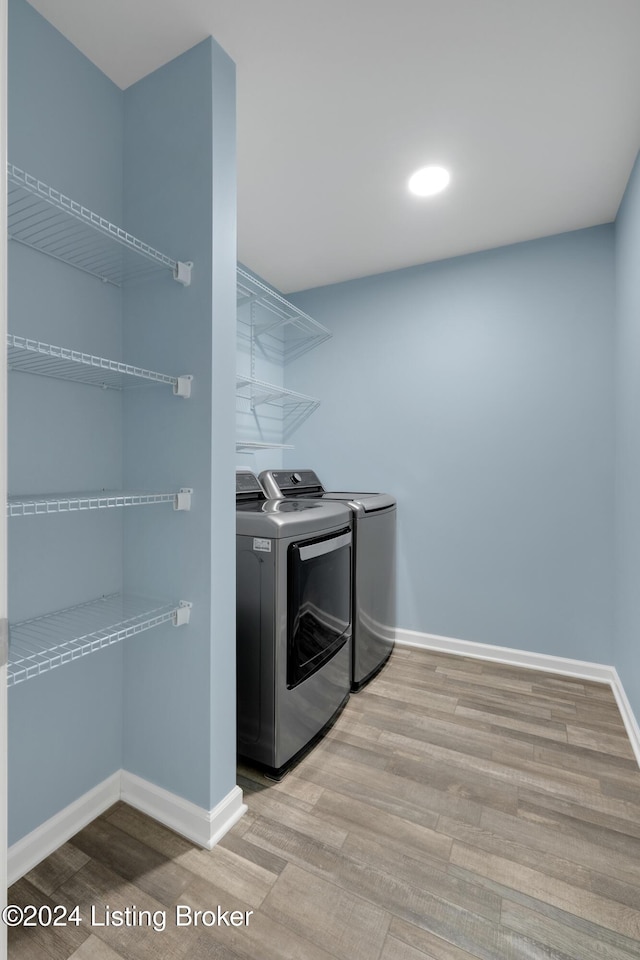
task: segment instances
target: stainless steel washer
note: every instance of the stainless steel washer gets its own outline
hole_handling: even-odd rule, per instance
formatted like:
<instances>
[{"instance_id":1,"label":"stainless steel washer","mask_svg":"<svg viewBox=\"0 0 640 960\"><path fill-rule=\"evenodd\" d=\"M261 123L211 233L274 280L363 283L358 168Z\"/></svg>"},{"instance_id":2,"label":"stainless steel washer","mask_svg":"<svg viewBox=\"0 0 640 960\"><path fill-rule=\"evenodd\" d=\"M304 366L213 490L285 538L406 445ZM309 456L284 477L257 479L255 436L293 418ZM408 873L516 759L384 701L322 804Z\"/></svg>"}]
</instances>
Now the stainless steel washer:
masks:
<instances>
[{"instance_id":1,"label":"stainless steel washer","mask_svg":"<svg viewBox=\"0 0 640 960\"><path fill-rule=\"evenodd\" d=\"M314 471L306 470L264 471L258 476L267 495L272 498L319 499L325 504L338 502L347 505L352 512L354 541L353 560L353 599L352 690L358 691L381 669L393 650L396 621L396 527L397 503L393 496L383 493L327 492Z\"/></svg>"},{"instance_id":2,"label":"stainless steel washer","mask_svg":"<svg viewBox=\"0 0 640 960\"><path fill-rule=\"evenodd\" d=\"M277 778L313 743L346 703L350 692L352 530L350 510L343 504L317 501L291 501L267 499L255 475L248 471L236 472L237 615L237 711L239 756L266 768Z\"/></svg>"}]
</instances>

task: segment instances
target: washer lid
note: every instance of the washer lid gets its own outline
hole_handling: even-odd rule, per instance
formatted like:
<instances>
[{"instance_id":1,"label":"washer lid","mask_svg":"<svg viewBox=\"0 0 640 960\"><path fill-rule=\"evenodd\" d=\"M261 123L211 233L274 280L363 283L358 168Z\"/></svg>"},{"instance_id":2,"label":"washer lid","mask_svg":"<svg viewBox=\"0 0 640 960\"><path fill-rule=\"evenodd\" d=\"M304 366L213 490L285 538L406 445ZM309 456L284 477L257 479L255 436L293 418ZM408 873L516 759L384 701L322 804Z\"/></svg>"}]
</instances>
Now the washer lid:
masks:
<instances>
[{"instance_id":1,"label":"washer lid","mask_svg":"<svg viewBox=\"0 0 640 960\"><path fill-rule=\"evenodd\" d=\"M320 534L343 525L348 525L351 520L351 511L346 504L325 502L321 500L302 500L286 499L244 502L236 504L236 533L240 535L270 538L285 538Z\"/></svg>"},{"instance_id":2,"label":"washer lid","mask_svg":"<svg viewBox=\"0 0 640 960\"><path fill-rule=\"evenodd\" d=\"M396 506L396 500L391 494L381 493L335 492L332 491L321 494L323 502L330 500L335 501L348 502L355 511L367 513L390 508Z\"/></svg>"}]
</instances>

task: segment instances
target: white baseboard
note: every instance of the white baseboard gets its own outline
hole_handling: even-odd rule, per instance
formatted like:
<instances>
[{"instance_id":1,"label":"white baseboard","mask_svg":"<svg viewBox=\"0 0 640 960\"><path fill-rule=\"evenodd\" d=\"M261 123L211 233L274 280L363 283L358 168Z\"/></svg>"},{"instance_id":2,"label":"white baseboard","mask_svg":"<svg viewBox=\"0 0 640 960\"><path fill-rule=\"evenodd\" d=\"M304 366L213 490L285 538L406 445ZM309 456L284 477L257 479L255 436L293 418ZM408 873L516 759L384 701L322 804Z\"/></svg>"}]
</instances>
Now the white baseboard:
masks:
<instances>
[{"instance_id":1,"label":"white baseboard","mask_svg":"<svg viewBox=\"0 0 640 960\"><path fill-rule=\"evenodd\" d=\"M24 875L117 801L121 799L201 846L210 850L241 817L247 809L243 802L242 790L236 785L213 810L206 810L127 771L120 770L72 803L10 847L7 853L7 872L9 886Z\"/></svg>"},{"instance_id":2,"label":"white baseboard","mask_svg":"<svg viewBox=\"0 0 640 960\"><path fill-rule=\"evenodd\" d=\"M632 709L617 671L613 666L521 650L446 637L409 630L397 629L394 637L398 646L419 648L461 656L486 660L567 676L576 679L590 680L607 684L611 687L617 703L639 767L640 763L640 727Z\"/></svg>"},{"instance_id":3,"label":"white baseboard","mask_svg":"<svg viewBox=\"0 0 640 960\"><path fill-rule=\"evenodd\" d=\"M122 770L121 775L121 799L201 846L210 850L241 817L248 808L243 803L242 791L237 785L211 810L207 810L127 771Z\"/></svg>"},{"instance_id":4,"label":"white baseboard","mask_svg":"<svg viewBox=\"0 0 640 960\"><path fill-rule=\"evenodd\" d=\"M615 677L611 685L615 697L637 761L640 768L640 727L627 696L622 683L616 669L614 668Z\"/></svg>"},{"instance_id":5,"label":"white baseboard","mask_svg":"<svg viewBox=\"0 0 640 960\"><path fill-rule=\"evenodd\" d=\"M579 678L610 683L615 669L611 666L510 648L407 630L396 630L396 641L399 646L417 647L456 655L487 660Z\"/></svg>"},{"instance_id":6,"label":"white baseboard","mask_svg":"<svg viewBox=\"0 0 640 960\"><path fill-rule=\"evenodd\" d=\"M7 865L8 885L12 884L107 809L120 798L120 770L112 775L8 848L7 855Z\"/></svg>"}]
</instances>

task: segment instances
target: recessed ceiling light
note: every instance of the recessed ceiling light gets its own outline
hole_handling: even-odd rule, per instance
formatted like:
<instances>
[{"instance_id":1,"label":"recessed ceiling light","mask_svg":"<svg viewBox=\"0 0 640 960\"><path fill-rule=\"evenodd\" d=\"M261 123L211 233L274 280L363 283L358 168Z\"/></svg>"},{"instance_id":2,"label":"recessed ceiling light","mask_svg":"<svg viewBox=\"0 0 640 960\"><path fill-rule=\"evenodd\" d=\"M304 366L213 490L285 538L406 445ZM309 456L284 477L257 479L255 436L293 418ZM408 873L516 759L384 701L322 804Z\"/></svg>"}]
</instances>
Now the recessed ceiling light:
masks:
<instances>
[{"instance_id":1,"label":"recessed ceiling light","mask_svg":"<svg viewBox=\"0 0 640 960\"><path fill-rule=\"evenodd\" d=\"M438 166L425 166L414 173L410 178L408 182L408 187L411 192L417 196L422 197L430 196L438 193L445 189L449 182L450 178L450 174L445 168Z\"/></svg>"}]
</instances>

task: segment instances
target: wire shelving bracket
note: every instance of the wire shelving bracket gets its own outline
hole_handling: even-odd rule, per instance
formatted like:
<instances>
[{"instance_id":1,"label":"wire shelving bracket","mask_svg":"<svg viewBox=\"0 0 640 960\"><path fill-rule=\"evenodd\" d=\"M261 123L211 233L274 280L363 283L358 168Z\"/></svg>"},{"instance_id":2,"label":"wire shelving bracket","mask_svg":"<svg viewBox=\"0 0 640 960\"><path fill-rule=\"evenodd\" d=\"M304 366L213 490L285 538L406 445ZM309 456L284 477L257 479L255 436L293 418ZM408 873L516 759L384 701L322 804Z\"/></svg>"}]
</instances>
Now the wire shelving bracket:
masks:
<instances>
[{"instance_id":1,"label":"wire shelving bracket","mask_svg":"<svg viewBox=\"0 0 640 960\"><path fill-rule=\"evenodd\" d=\"M122 390L145 385L160 384L171 386L175 396L190 398L193 376L185 375L176 377L116 361L18 336L7 334L7 362L10 370L83 383L108 389Z\"/></svg>"},{"instance_id":2,"label":"wire shelving bracket","mask_svg":"<svg viewBox=\"0 0 640 960\"><path fill-rule=\"evenodd\" d=\"M241 375L236 375L238 399L247 402L252 413L261 405L266 405L280 409L282 413L282 433L284 440L305 421L317 408L320 404L320 400L254 378Z\"/></svg>"},{"instance_id":3,"label":"wire shelving bracket","mask_svg":"<svg viewBox=\"0 0 640 960\"><path fill-rule=\"evenodd\" d=\"M169 270L175 280L184 286L190 286L192 263L176 261L14 165L8 162L8 230L10 239L30 247L116 286L139 279L156 270Z\"/></svg>"},{"instance_id":4,"label":"wire shelving bracket","mask_svg":"<svg viewBox=\"0 0 640 960\"><path fill-rule=\"evenodd\" d=\"M163 493L145 492L104 491L55 494L21 495L9 496L7 503L7 514L9 518L81 512L85 511L157 504L172 504L175 511L189 511L191 507L192 488L180 488L179 492L169 492Z\"/></svg>"},{"instance_id":5,"label":"wire shelving bracket","mask_svg":"<svg viewBox=\"0 0 640 960\"><path fill-rule=\"evenodd\" d=\"M10 625L10 639L7 681L9 686L22 682L135 635L165 623L181 626L189 623L192 604L187 601L168 603L147 598L111 594L90 602L67 608L49 615L26 620Z\"/></svg>"},{"instance_id":6,"label":"wire shelving bracket","mask_svg":"<svg viewBox=\"0 0 640 960\"><path fill-rule=\"evenodd\" d=\"M287 363L332 337L332 333L324 326L238 266L237 271L237 305L240 311L238 317L239 323L249 323L253 350L254 343L268 359ZM246 321L240 308L249 305L249 316Z\"/></svg>"}]
</instances>

